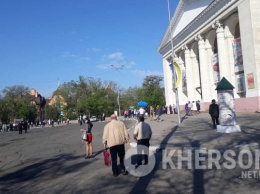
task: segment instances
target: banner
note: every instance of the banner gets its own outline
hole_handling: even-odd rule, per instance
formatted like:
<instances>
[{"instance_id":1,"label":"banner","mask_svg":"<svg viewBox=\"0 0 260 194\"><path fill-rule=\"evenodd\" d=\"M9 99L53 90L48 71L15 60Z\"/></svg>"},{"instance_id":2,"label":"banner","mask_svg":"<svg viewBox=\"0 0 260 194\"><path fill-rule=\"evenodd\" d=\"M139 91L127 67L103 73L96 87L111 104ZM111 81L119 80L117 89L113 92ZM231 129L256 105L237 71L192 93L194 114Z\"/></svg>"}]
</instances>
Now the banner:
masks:
<instances>
[{"instance_id":1,"label":"banner","mask_svg":"<svg viewBox=\"0 0 260 194\"><path fill-rule=\"evenodd\" d=\"M218 53L214 53L216 54L213 54L211 58L211 62L213 70L213 73L214 83L218 83L220 80L219 68L218 59Z\"/></svg>"},{"instance_id":2,"label":"banner","mask_svg":"<svg viewBox=\"0 0 260 194\"><path fill-rule=\"evenodd\" d=\"M243 65L242 47L241 46L241 38L236 38L238 39L234 39L233 44L233 49L234 61L235 65L234 72L237 73L244 70Z\"/></svg>"},{"instance_id":3,"label":"banner","mask_svg":"<svg viewBox=\"0 0 260 194\"><path fill-rule=\"evenodd\" d=\"M248 89L255 89L254 76L254 74L252 73L248 73L247 76L247 81Z\"/></svg>"},{"instance_id":4,"label":"banner","mask_svg":"<svg viewBox=\"0 0 260 194\"><path fill-rule=\"evenodd\" d=\"M174 72L176 76L176 83L175 88L178 88L181 80L181 69L179 65L178 65L175 61L173 65L171 64L169 65L172 73L173 83L173 90L174 88L174 82L175 84L174 76Z\"/></svg>"},{"instance_id":5,"label":"banner","mask_svg":"<svg viewBox=\"0 0 260 194\"><path fill-rule=\"evenodd\" d=\"M244 74L238 74L237 76L236 74L237 88L237 93L241 93L246 91L245 85L245 81Z\"/></svg>"},{"instance_id":6,"label":"banner","mask_svg":"<svg viewBox=\"0 0 260 194\"><path fill-rule=\"evenodd\" d=\"M186 74L186 70L183 70L182 73L182 92L187 95L187 87Z\"/></svg>"}]
</instances>

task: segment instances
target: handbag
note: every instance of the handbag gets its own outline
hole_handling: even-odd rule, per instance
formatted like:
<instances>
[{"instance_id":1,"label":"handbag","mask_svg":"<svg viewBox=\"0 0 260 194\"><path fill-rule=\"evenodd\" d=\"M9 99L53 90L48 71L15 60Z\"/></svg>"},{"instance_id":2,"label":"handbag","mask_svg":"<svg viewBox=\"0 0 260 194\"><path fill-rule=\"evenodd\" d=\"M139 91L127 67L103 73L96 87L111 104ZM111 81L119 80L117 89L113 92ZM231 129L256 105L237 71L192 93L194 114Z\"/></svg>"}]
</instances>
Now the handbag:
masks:
<instances>
[{"instance_id":1,"label":"handbag","mask_svg":"<svg viewBox=\"0 0 260 194\"><path fill-rule=\"evenodd\" d=\"M82 139L85 140L87 139L87 135L84 131L82 134Z\"/></svg>"},{"instance_id":2,"label":"handbag","mask_svg":"<svg viewBox=\"0 0 260 194\"><path fill-rule=\"evenodd\" d=\"M108 149L104 149L103 152L104 158L104 162L106 166L110 167L111 166L111 162L110 151Z\"/></svg>"}]
</instances>

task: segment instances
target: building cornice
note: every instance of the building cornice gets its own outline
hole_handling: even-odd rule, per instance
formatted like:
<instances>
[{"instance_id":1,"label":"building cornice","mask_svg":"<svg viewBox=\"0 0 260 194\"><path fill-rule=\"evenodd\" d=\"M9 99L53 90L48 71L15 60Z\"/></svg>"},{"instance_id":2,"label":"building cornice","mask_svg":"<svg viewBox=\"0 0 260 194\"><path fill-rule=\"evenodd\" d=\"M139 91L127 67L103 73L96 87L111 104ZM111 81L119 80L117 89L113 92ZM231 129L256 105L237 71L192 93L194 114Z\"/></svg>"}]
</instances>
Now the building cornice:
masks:
<instances>
[{"instance_id":1,"label":"building cornice","mask_svg":"<svg viewBox=\"0 0 260 194\"><path fill-rule=\"evenodd\" d=\"M192 35L194 37L196 34L193 33L198 33L198 28L201 28L207 25L210 29L212 26L212 24L219 15L229 8L235 3L239 1L240 0L215 0L206 8L193 20L179 33L173 38L173 44L175 48L179 46L180 46L181 42L184 45L186 40L191 39ZM159 48L158 52L163 55L172 47L169 40L165 45Z\"/></svg>"}]
</instances>

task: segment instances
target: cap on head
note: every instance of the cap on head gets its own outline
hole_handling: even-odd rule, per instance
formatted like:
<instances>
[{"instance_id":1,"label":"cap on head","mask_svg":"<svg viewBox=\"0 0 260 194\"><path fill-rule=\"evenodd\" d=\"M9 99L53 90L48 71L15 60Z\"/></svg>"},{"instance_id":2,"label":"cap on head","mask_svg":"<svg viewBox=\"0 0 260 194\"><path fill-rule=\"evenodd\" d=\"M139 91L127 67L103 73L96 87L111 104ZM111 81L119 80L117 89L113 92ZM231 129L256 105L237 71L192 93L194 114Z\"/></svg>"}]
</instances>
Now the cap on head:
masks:
<instances>
[{"instance_id":1,"label":"cap on head","mask_svg":"<svg viewBox=\"0 0 260 194\"><path fill-rule=\"evenodd\" d=\"M216 102L214 98L212 101L212 103L215 103Z\"/></svg>"}]
</instances>

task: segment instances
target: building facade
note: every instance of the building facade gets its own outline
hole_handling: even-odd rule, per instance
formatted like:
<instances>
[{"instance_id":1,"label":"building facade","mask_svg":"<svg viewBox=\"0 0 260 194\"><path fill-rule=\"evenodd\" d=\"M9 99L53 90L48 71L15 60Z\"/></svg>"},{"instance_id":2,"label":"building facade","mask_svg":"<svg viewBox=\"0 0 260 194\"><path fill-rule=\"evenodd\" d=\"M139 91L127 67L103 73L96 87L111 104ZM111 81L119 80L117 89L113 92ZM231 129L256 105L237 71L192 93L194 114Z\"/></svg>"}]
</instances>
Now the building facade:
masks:
<instances>
[{"instance_id":1,"label":"building facade","mask_svg":"<svg viewBox=\"0 0 260 194\"><path fill-rule=\"evenodd\" d=\"M169 65L175 61L179 64L181 71L180 77L181 81L178 87L178 97L181 108L189 101L195 101L200 100L201 104L201 110L207 111L212 98L217 100L216 84L224 77L234 86L235 107L237 112L251 112L260 111L260 13L260 0L180 0L158 50L163 59L163 64L166 104L166 106L176 104L176 97L173 88L174 83ZM172 37L173 50L171 44L171 39Z\"/></svg>"}]
</instances>

